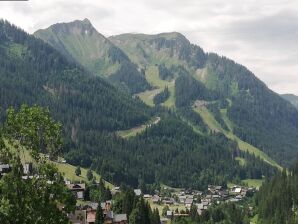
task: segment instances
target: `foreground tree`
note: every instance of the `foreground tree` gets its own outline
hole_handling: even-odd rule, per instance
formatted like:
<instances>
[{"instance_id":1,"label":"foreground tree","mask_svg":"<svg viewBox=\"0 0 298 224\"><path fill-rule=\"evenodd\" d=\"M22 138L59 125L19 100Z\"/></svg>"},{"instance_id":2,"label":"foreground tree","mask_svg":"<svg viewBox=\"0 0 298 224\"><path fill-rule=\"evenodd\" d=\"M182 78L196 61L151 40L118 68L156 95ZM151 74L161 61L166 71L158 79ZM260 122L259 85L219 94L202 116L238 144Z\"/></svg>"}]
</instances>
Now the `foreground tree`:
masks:
<instances>
[{"instance_id":1,"label":"foreground tree","mask_svg":"<svg viewBox=\"0 0 298 224\"><path fill-rule=\"evenodd\" d=\"M22 106L18 112L12 109L8 109L7 118L1 131L0 140L0 161L8 164L12 167L11 171L0 179L0 216L1 224L7 224L14 223L18 224L35 223L37 224L68 223L67 213L74 210L75 200L72 194L65 187L62 174L60 174L55 166L40 155L40 152L51 154L52 159L59 155L62 148L60 124L51 119L48 110L35 106L34 107ZM33 177L29 178L23 175L23 165L25 161L29 161L33 163L34 167Z\"/></svg>"},{"instance_id":2,"label":"foreground tree","mask_svg":"<svg viewBox=\"0 0 298 224\"><path fill-rule=\"evenodd\" d=\"M97 208L96 215L95 224L104 224L104 217L100 202L99 203Z\"/></svg>"}]
</instances>

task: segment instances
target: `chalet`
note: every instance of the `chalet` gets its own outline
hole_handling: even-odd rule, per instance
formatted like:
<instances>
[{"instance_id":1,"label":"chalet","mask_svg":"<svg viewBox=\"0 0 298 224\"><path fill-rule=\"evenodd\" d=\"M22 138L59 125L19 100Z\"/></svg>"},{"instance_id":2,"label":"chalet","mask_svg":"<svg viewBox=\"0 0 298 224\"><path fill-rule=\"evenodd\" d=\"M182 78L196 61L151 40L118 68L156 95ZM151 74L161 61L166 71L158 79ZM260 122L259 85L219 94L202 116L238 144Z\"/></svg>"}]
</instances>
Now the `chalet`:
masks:
<instances>
[{"instance_id":1,"label":"chalet","mask_svg":"<svg viewBox=\"0 0 298 224\"><path fill-rule=\"evenodd\" d=\"M166 216L169 220L170 219L173 217L173 211L169 210L166 212Z\"/></svg>"},{"instance_id":2,"label":"chalet","mask_svg":"<svg viewBox=\"0 0 298 224\"><path fill-rule=\"evenodd\" d=\"M94 210L90 208L86 210L86 223L89 224L94 224L96 219L96 210Z\"/></svg>"},{"instance_id":3,"label":"chalet","mask_svg":"<svg viewBox=\"0 0 298 224\"><path fill-rule=\"evenodd\" d=\"M85 184L70 184L66 186L68 187L68 188L72 193L73 191L73 193L77 199L84 199L84 193L86 188Z\"/></svg>"},{"instance_id":4,"label":"chalet","mask_svg":"<svg viewBox=\"0 0 298 224\"><path fill-rule=\"evenodd\" d=\"M171 205L174 204L175 200L172 198L165 198L167 199L163 200L163 203L167 205Z\"/></svg>"},{"instance_id":5,"label":"chalet","mask_svg":"<svg viewBox=\"0 0 298 224\"><path fill-rule=\"evenodd\" d=\"M147 199L151 198L151 195L149 194L144 194L143 198L144 197L146 199Z\"/></svg>"},{"instance_id":6,"label":"chalet","mask_svg":"<svg viewBox=\"0 0 298 224\"><path fill-rule=\"evenodd\" d=\"M7 172L8 174L11 170L11 166L8 164L0 164L0 177L6 174Z\"/></svg>"},{"instance_id":7,"label":"chalet","mask_svg":"<svg viewBox=\"0 0 298 224\"><path fill-rule=\"evenodd\" d=\"M189 198L188 197L185 201L185 206L188 208L190 208L193 202L193 199Z\"/></svg>"},{"instance_id":8,"label":"chalet","mask_svg":"<svg viewBox=\"0 0 298 224\"><path fill-rule=\"evenodd\" d=\"M142 192L141 189L134 189L134 192L136 196L141 196Z\"/></svg>"},{"instance_id":9,"label":"chalet","mask_svg":"<svg viewBox=\"0 0 298 224\"><path fill-rule=\"evenodd\" d=\"M241 187L238 187L234 188L234 193L236 193L240 194L242 190L242 188Z\"/></svg>"},{"instance_id":10,"label":"chalet","mask_svg":"<svg viewBox=\"0 0 298 224\"><path fill-rule=\"evenodd\" d=\"M154 195L152 198L152 202L154 203L158 203L162 200L161 199L158 195Z\"/></svg>"},{"instance_id":11,"label":"chalet","mask_svg":"<svg viewBox=\"0 0 298 224\"><path fill-rule=\"evenodd\" d=\"M179 195L179 202L183 204L184 204L187 197L185 195L181 195L180 197Z\"/></svg>"}]
</instances>

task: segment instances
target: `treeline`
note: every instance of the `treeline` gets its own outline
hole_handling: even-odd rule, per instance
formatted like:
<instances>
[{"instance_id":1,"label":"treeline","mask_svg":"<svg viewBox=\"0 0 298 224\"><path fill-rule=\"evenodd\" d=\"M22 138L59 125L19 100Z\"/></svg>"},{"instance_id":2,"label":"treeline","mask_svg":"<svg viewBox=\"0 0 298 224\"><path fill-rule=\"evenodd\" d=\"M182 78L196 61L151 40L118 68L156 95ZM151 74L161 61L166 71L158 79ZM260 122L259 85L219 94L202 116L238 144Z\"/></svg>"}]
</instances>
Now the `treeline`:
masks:
<instances>
[{"instance_id":1,"label":"treeline","mask_svg":"<svg viewBox=\"0 0 298 224\"><path fill-rule=\"evenodd\" d=\"M162 91L154 96L153 101L155 105L159 105L163 103L169 98L170 94L170 93L167 86L166 86L163 91Z\"/></svg>"},{"instance_id":2,"label":"treeline","mask_svg":"<svg viewBox=\"0 0 298 224\"><path fill-rule=\"evenodd\" d=\"M113 205L112 210L114 211L112 212L124 214L123 213L127 214L129 221L129 223L134 224L160 224L160 220L159 211L156 209L152 210L148 202L145 201L142 196L140 197L136 196L133 190L130 188L123 185L121 188L121 193L118 193L114 196L113 201Z\"/></svg>"},{"instance_id":3,"label":"treeline","mask_svg":"<svg viewBox=\"0 0 298 224\"><path fill-rule=\"evenodd\" d=\"M278 173L272 180L268 180L263 184L258 193L256 199L256 205L257 205L260 223L269 224L294 224L298 223L298 217L297 213L298 209L298 163L296 163L288 172L284 170L282 173Z\"/></svg>"},{"instance_id":4,"label":"treeline","mask_svg":"<svg viewBox=\"0 0 298 224\"><path fill-rule=\"evenodd\" d=\"M114 84L133 94L136 93L144 91L150 88L150 86L145 77L138 70L137 66L131 63L131 62L127 56L118 48L113 46L111 46L108 51L108 55L112 63L114 64L118 63L120 66L119 70L117 71L108 78Z\"/></svg>"},{"instance_id":5,"label":"treeline","mask_svg":"<svg viewBox=\"0 0 298 224\"><path fill-rule=\"evenodd\" d=\"M241 206L234 203L223 203L223 204L210 207L208 210L204 210L200 216L198 215L196 206L192 205L188 213L189 213L189 217L174 217L171 223L176 224L207 224L211 223L224 224L249 224L250 222L250 218L249 209L246 207Z\"/></svg>"},{"instance_id":6,"label":"treeline","mask_svg":"<svg viewBox=\"0 0 298 224\"><path fill-rule=\"evenodd\" d=\"M212 91L207 89L204 85L204 84L194 79L193 77L189 76L181 76L176 79L175 86L175 95L176 99L175 103L177 107L182 107L189 106L196 100L213 100L217 95Z\"/></svg>"},{"instance_id":7,"label":"treeline","mask_svg":"<svg viewBox=\"0 0 298 224\"><path fill-rule=\"evenodd\" d=\"M162 64L158 65L158 67L159 77L163 80L170 80L174 78L174 73L163 64Z\"/></svg>"},{"instance_id":8,"label":"treeline","mask_svg":"<svg viewBox=\"0 0 298 224\"><path fill-rule=\"evenodd\" d=\"M206 125L199 114L194 111L191 107L181 107L177 109L177 113L183 118L181 119L185 119L189 121L193 124L200 128L200 129L202 132L206 132L208 127Z\"/></svg>"},{"instance_id":9,"label":"treeline","mask_svg":"<svg viewBox=\"0 0 298 224\"><path fill-rule=\"evenodd\" d=\"M290 166L298 155L297 147L298 143L298 112L295 107L280 97L279 95L268 89L266 85L255 77L253 73L243 66L238 64L233 61L215 54L209 54L207 63L209 71L211 89L215 90L219 95L219 99L231 98L231 105L228 109L228 114L229 118L234 124L234 133L243 140L259 148L282 165L286 166Z\"/></svg>"},{"instance_id":10,"label":"treeline","mask_svg":"<svg viewBox=\"0 0 298 224\"><path fill-rule=\"evenodd\" d=\"M207 105L208 110L212 113L215 119L220 125L224 130L229 131L229 129L222 117L219 107L219 103L211 103Z\"/></svg>"}]
</instances>

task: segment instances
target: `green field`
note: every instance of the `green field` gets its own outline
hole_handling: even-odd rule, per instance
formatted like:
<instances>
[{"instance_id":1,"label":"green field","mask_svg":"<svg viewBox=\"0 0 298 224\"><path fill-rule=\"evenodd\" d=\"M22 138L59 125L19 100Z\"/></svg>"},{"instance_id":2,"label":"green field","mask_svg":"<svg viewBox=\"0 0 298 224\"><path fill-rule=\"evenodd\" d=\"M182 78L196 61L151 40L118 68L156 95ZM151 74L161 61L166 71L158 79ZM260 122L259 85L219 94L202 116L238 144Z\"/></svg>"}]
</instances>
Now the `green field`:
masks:
<instances>
[{"instance_id":1,"label":"green field","mask_svg":"<svg viewBox=\"0 0 298 224\"><path fill-rule=\"evenodd\" d=\"M155 124L157 124L160 120L160 118L159 117L155 117L150 120L150 121L145 124L139 126L126 130L117 131L116 133L123 138L126 138L133 137L142 132L149 126Z\"/></svg>"},{"instance_id":2,"label":"green field","mask_svg":"<svg viewBox=\"0 0 298 224\"><path fill-rule=\"evenodd\" d=\"M264 181L264 179L246 179L241 181L246 184L250 187L254 187L258 189L259 189Z\"/></svg>"},{"instance_id":3,"label":"green field","mask_svg":"<svg viewBox=\"0 0 298 224\"><path fill-rule=\"evenodd\" d=\"M203 120L209 128L213 131L221 132L226 135L229 139L234 140L238 143L239 149L243 151L246 151L259 157L268 163L280 169L282 169L282 167L278 164L265 153L259 149L242 140L237 136L233 134L232 129L233 131L233 125L232 123L227 116L227 111L225 110L221 110L221 114L223 119L230 130L231 131L227 131L222 128L220 124L216 121L211 112L205 107L201 107L199 108L195 108L194 111L196 111L201 116Z\"/></svg>"},{"instance_id":4,"label":"green field","mask_svg":"<svg viewBox=\"0 0 298 224\"><path fill-rule=\"evenodd\" d=\"M76 175L75 172L76 167L72 165L65 163L61 163L53 162L61 173L63 174L65 178L73 182L79 182L81 181L88 182L87 175L87 173L88 169L82 168L81 169L81 175L79 176ZM105 185L111 189L115 186L105 180ZM96 173L97 172L92 171L94 177L98 180L102 177Z\"/></svg>"},{"instance_id":5,"label":"green field","mask_svg":"<svg viewBox=\"0 0 298 224\"><path fill-rule=\"evenodd\" d=\"M175 103L175 80L173 80L169 81L160 79L159 74L158 67L156 66L149 66L146 71L146 72L145 76L147 80L155 89L143 92L138 94L138 95L146 104L150 106L154 106L153 100L154 96L160 92L167 86L169 90L170 94L170 96L162 105L166 106L167 107L174 107Z\"/></svg>"},{"instance_id":6,"label":"green field","mask_svg":"<svg viewBox=\"0 0 298 224\"><path fill-rule=\"evenodd\" d=\"M65 178L73 182L78 182L83 181L88 182L87 175L87 173L88 169L82 168L81 169L81 175L79 176L76 175L75 172L76 167L67 163L50 162L52 163L57 167L60 173L62 173ZM22 162L23 163L27 162L31 162L34 163L34 161L31 156L28 150L24 149L20 150L20 158ZM96 173L97 172L92 171L94 177L98 180L102 177ZM111 189L114 187L112 184L106 181L105 180L105 185ZM12 149L14 148L6 142L7 145ZM39 154L42 156L43 156L43 154Z\"/></svg>"}]
</instances>

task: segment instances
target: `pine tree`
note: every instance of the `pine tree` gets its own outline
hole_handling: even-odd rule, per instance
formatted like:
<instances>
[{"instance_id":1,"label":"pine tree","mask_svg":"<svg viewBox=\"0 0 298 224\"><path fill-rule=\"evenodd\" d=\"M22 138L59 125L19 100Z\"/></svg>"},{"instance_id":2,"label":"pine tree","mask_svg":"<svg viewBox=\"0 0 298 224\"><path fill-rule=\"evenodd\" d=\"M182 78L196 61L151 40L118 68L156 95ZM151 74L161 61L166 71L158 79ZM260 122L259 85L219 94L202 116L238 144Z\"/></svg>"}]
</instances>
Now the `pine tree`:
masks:
<instances>
[{"instance_id":1,"label":"pine tree","mask_svg":"<svg viewBox=\"0 0 298 224\"><path fill-rule=\"evenodd\" d=\"M92 169L88 169L87 174L87 178L90 182L93 178L93 174L91 170Z\"/></svg>"},{"instance_id":2,"label":"pine tree","mask_svg":"<svg viewBox=\"0 0 298 224\"><path fill-rule=\"evenodd\" d=\"M75 169L75 174L78 176L82 175L81 174L81 170L80 166L77 166L76 171Z\"/></svg>"},{"instance_id":3,"label":"pine tree","mask_svg":"<svg viewBox=\"0 0 298 224\"><path fill-rule=\"evenodd\" d=\"M104 224L104 218L102 208L101 209L101 204L99 203L97 208L96 215L95 224Z\"/></svg>"}]
</instances>

